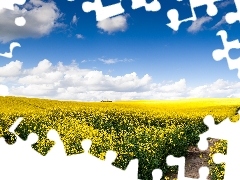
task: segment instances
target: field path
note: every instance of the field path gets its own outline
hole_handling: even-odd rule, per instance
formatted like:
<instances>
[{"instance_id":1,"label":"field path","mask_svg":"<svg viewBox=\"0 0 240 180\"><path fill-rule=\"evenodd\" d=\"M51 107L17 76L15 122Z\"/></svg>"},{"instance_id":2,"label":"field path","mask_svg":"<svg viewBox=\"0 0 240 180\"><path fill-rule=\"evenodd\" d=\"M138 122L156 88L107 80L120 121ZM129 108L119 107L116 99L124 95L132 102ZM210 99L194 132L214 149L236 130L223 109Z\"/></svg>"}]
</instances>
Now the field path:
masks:
<instances>
[{"instance_id":1,"label":"field path","mask_svg":"<svg viewBox=\"0 0 240 180\"><path fill-rule=\"evenodd\" d=\"M217 139L210 139L209 142L209 148L205 151L200 151L198 147L189 147L188 151L188 155L186 157L186 163L185 172L185 176L191 178L199 178L199 174L198 172L199 168L203 166L208 166L209 168L208 163L209 156L210 150L210 146L211 148L214 144L214 143L218 141ZM175 178L177 178L177 174L171 174L169 175L171 180ZM210 176L208 176L208 180L211 180ZM202 159L200 156L202 153Z\"/></svg>"}]
</instances>

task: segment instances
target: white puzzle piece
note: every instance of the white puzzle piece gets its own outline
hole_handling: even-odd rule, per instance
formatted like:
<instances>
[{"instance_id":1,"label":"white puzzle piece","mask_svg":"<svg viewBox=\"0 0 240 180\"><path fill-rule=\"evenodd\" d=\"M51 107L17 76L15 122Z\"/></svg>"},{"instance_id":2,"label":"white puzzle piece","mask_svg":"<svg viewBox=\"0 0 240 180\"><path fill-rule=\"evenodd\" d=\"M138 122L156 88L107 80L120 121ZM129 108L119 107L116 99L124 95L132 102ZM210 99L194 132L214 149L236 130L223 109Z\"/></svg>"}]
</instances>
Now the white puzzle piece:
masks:
<instances>
[{"instance_id":1,"label":"white puzzle piece","mask_svg":"<svg viewBox=\"0 0 240 180\"><path fill-rule=\"evenodd\" d=\"M227 32L224 30L220 30L219 32L218 30L217 36L220 36L222 40L224 48L225 49L217 49L212 52L212 57L213 55L214 60L219 61L223 59L224 58L226 58L228 66L230 70L237 69L238 69L238 78L240 78L240 57L236 59L231 59L229 55L229 51L232 49L240 49L240 44L238 39L233 41L227 41Z\"/></svg>"},{"instance_id":2,"label":"white puzzle piece","mask_svg":"<svg viewBox=\"0 0 240 180\"><path fill-rule=\"evenodd\" d=\"M159 11L161 8L161 4L157 1L159 0L154 0L150 3L147 3L146 0L132 0L132 9L137 9L141 7L145 7L145 10L148 11L152 11L156 12L154 11Z\"/></svg>"},{"instance_id":3,"label":"white puzzle piece","mask_svg":"<svg viewBox=\"0 0 240 180\"><path fill-rule=\"evenodd\" d=\"M96 19L97 21L101 21L114 16L119 15L125 12L121 5L121 1L118 3L111 5L103 7L101 0L96 0L93 2L85 2L82 4L82 8L84 12L88 12L87 13L91 11L95 11L96 13Z\"/></svg>"},{"instance_id":4,"label":"white puzzle piece","mask_svg":"<svg viewBox=\"0 0 240 180\"><path fill-rule=\"evenodd\" d=\"M214 154L213 157L214 162L218 164L219 163L226 162L225 167L224 180L240 179L239 178L240 160L239 155L240 149L240 145L239 141L240 133L239 128L240 130L240 121L235 122L231 122L229 118L227 118L217 125L215 123L213 117L209 115L205 117L204 122L208 127L208 131L200 135L200 140L198 145L200 150L205 150L208 146L207 141L208 143L207 138L213 138L218 139L227 140L227 155L225 155L218 153Z\"/></svg>"},{"instance_id":5,"label":"white puzzle piece","mask_svg":"<svg viewBox=\"0 0 240 180\"><path fill-rule=\"evenodd\" d=\"M237 12L231 12L227 13L225 17L226 21L228 24L232 24L238 21L240 22L240 1L238 0L234 0L235 5L237 10Z\"/></svg>"},{"instance_id":6,"label":"white puzzle piece","mask_svg":"<svg viewBox=\"0 0 240 180\"><path fill-rule=\"evenodd\" d=\"M172 9L167 12L167 15L170 21L167 25L175 31L177 31L178 30L181 23L189 21L193 21L197 20L197 19L194 8L195 9L197 7L204 6L202 5L207 5L207 14L210 16L215 16L217 14L218 10L215 4L213 3L218 2L223 0L189 0L190 2L191 9L192 15L193 16L186 19L180 20L179 19L179 14L177 10L176 9Z\"/></svg>"},{"instance_id":7,"label":"white puzzle piece","mask_svg":"<svg viewBox=\"0 0 240 180\"><path fill-rule=\"evenodd\" d=\"M69 156L65 153L64 145L60 138L60 137L56 130L50 130L47 135L47 137L55 142L55 144L47 154L46 156L43 156L32 148L31 145L38 141L38 137L36 134L32 133L28 136L27 141L24 141L16 135L14 131L23 119L24 118L20 118L9 128L9 132L11 132L17 137L17 141L13 145L8 145L4 140L4 138L0 138L0 158L2 162L0 166L1 172L1 177L8 177L8 179L12 180L17 178L27 180L34 179L41 180L47 177L50 179L84 179L93 180L98 179L113 180L111 179L119 180L123 180L127 179L136 180L138 179L138 160L136 159L131 161L125 171L112 165L117 156L117 153L113 151L107 151L105 160L101 160L89 154L89 152L91 145L91 140L82 140L82 146L84 150L84 153L76 154ZM27 169L28 173L25 173ZM14 167L14 174L13 172ZM34 175L39 174L36 176Z\"/></svg>"},{"instance_id":8,"label":"white puzzle piece","mask_svg":"<svg viewBox=\"0 0 240 180\"><path fill-rule=\"evenodd\" d=\"M27 0L8 0L4 1L6 0L1 0L0 5L0 10L3 9L14 10L14 5L16 4L20 5L24 5L26 1Z\"/></svg>"},{"instance_id":9,"label":"white puzzle piece","mask_svg":"<svg viewBox=\"0 0 240 180\"><path fill-rule=\"evenodd\" d=\"M9 50L10 48L10 52L0 53L0 57L1 56L8 58L12 58L13 56L13 49L16 47L21 47L21 45L17 42L12 42L10 45Z\"/></svg>"},{"instance_id":10,"label":"white puzzle piece","mask_svg":"<svg viewBox=\"0 0 240 180\"><path fill-rule=\"evenodd\" d=\"M26 0L10 0L4 1L2 0L0 3L0 10L2 9L6 9L14 11L14 5L16 4L21 5L25 4ZM12 42L10 45L9 50L10 48L10 52L0 53L0 56L8 58L12 58L13 57L12 52L13 54L13 49L16 47L21 47L21 45L17 42ZM26 21L24 17L19 17L15 18L15 24L18 26L24 26L26 23Z\"/></svg>"},{"instance_id":11,"label":"white puzzle piece","mask_svg":"<svg viewBox=\"0 0 240 180\"><path fill-rule=\"evenodd\" d=\"M177 164L178 168L178 174L177 179L180 180L197 180L194 178L185 177L185 157L175 157L171 155L169 155L166 160L168 165L171 166L176 166ZM200 180L207 180L207 178L209 174L209 168L207 167L201 167L199 170L199 176L201 176L197 179Z\"/></svg>"}]
</instances>

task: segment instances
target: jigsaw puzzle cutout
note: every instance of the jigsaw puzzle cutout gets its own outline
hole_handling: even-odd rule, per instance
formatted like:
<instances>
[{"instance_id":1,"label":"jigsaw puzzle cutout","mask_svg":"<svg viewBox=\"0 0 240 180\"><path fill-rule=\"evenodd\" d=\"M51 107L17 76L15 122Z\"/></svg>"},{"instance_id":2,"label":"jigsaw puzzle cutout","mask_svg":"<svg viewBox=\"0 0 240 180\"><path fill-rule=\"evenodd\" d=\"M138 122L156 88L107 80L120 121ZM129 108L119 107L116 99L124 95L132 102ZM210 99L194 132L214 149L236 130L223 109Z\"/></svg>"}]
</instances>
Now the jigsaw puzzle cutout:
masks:
<instances>
[{"instance_id":1,"label":"jigsaw puzzle cutout","mask_svg":"<svg viewBox=\"0 0 240 180\"><path fill-rule=\"evenodd\" d=\"M87 13L91 11L95 11L96 13L96 19L97 21L101 21L114 16L122 14L125 10L123 9L122 4L121 6L121 0L120 1L120 2L112 5L107 6L103 6L101 0L96 0L93 2L85 2L82 4L82 8L84 12L88 12Z\"/></svg>"},{"instance_id":2,"label":"jigsaw puzzle cutout","mask_svg":"<svg viewBox=\"0 0 240 180\"><path fill-rule=\"evenodd\" d=\"M207 138L212 138L224 140L228 140L227 147L227 155L219 153L215 153L213 156L213 162L217 164L225 162L224 180L230 180L239 178L240 160L239 156L240 148L240 142L238 142L238 138L240 135L240 121L235 122L231 122L229 118L227 118L217 125L215 124L214 119L210 114L204 118L204 124L208 127L208 131L205 132L199 135L200 139L198 144L198 148L202 151L206 151L209 145ZM176 157L169 155L166 160L169 166L173 166L178 165L178 173L177 180L195 180L192 178L185 177L185 157ZM209 173L209 168L204 166L199 169L199 180L207 180Z\"/></svg>"},{"instance_id":3,"label":"jigsaw puzzle cutout","mask_svg":"<svg viewBox=\"0 0 240 180\"><path fill-rule=\"evenodd\" d=\"M52 168L53 164L55 168L60 170L61 169L60 165L59 158L65 155L61 150L64 146L57 133L54 129L48 132L48 138L54 141L56 144L49 153L45 156L43 156L32 148L31 145L38 141L38 136L34 133L30 133L26 141L24 141L20 138L17 135L14 131L23 119L24 118L18 118L16 122L9 128L9 132L15 135L17 139L15 143L11 145L6 145L4 138L0 138L0 158L2 162L0 166L1 172L1 177L7 177L12 180L20 177L24 177L24 179L32 179L31 175L35 173L39 175L33 179L43 179L47 174L49 178L55 178L52 175ZM26 166L31 173L26 174ZM44 174L38 173L40 168L42 172L46 172ZM15 166L13 174L12 166ZM31 166L28 165L31 164Z\"/></svg>"},{"instance_id":4,"label":"jigsaw puzzle cutout","mask_svg":"<svg viewBox=\"0 0 240 180\"><path fill-rule=\"evenodd\" d=\"M14 5L16 4L20 5L24 5L26 1L27 0L7 0L9 1L4 1L3 3L3 0L0 4L0 9L4 9L2 8L10 10L14 10Z\"/></svg>"},{"instance_id":5,"label":"jigsaw puzzle cutout","mask_svg":"<svg viewBox=\"0 0 240 180\"><path fill-rule=\"evenodd\" d=\"M234 0L235 5L237 10L237 12L231 12L227 13L225 17L226 21L228 24L232 24L236 22L237 21L239 21L240 23L240 1L238 0Z\"/></svg>"},{"instance_id":6,"label":"jigsaw puzzle cutout","mask_svg":"<svg viewBox=\"0 0 240 180\"><path fill-rule=\"evenodd\" d=\"M9 50L10 48L10 52L0 53L0 57L1 56L8 58L12 58L13 57L12 52L13 54L13 49L16 47L21 47L21 45L17 42L12 42L10 45Z\"/></svg>"},{"instance_id":7,"label":"jigsaw puzzle cutout","mask_svg":"<svg viewBox=\"0 0 240 180\"><path fill-rule=\"evenodd\" d=\"M26 1L27 0L8 0L6 1L1 1L0 4L0 10L2 9L6 9L14 11L14 5L16 4L20 5L24 5ZM25 18L23 17L17 17L15 20L15 24L18 26L24 26L26 22Z\"/></svg>"},{"instance_id":8,"label":"jigsaw puzzle cutout","mask_svg":"<svg viewBox=\"0 0 240 180\"><path fill-rule=\"evenodd\" d=\"M240 49L240 43L238 39L236 40L231 41L227 41L228 36L226 31L225 30L221 30L217 32L217 36L220 36L222 40L224 48L225 49L217 49L212 52L212 56L214 60L219 61L223 59L224 58L226 58L228 64L229 70L238 69L238 78L240 78L240 57L236 59L231 59L229 55L229 51L232 49Z\"/></svg>"},{"instance_id":9,"label":"jigsaw puzzle cutout","mask_svg":"<svg viewBox=\"0 0 240 180\"><path fill-rule=\"evenodd\" d=\"M25 142L17 136L14 131L23 118L20 118L10 127L9 132L13 134L17 140L13 145L8 145L4 140L4 138L0 138L0 158L2 162L0 166L2 176L11 179L22 177L26 180L33 179L30 174L37 174L34 179L42 179L46 177L53 179L59 178L64 179L99 179L127 179L131 180L138 179L138 159L133 159L125 170L119 169L112 165L118 154L113 151L107 151L105 160L101 160L90 154L91 140L85 140L81 142L85 153L67 156L65 152L64 145L60 138L58 133L54 129L48 132L47 137L55 142L55 144L47 155L43 156L34 150L31 146L38 140L38 136L32 132ZM198 145L201 150L206 150L208 146L207 138L209 137L228 140L227 155L216 153L213 158L215 163L226 163L224 180L230 180L230 178L239 176L240 161L237 157L240 150L240 143L236 142L236 137L239 137L239 122L233 123L228 118L223 121L219 125L215 125L214 120L212 116L206 116L203 122L209 127L208 131L200 135L200 140ZM193 16L183 20L179 20L179 15L177 9L172 9L168 11L167 15L170 21L167 25L172 29L177 30L182 22L197 20L194 8L207 4L207 13L210 17L216 15L218 11L214 3L222 0L190 0L191 9ZM97 22L110 17L124 13L121 2L110 6L103 7L101 0L95 0L94 3L90 2L84 2L82 7L85 12L95 11ZM227 31L220 31L216 34L221 36L223 42L224 48L213 51L213 58L217 61L226 58L230 69L239 69L239 59L233 60L230 58L228 53L231 48L240 49L240 44L238 40L227 42ZM185 176L185 157L178 158L170 155L166 158L167 164L171 166L178 165L178 180L194 180ZM156 11L160 10L161 6L159 2L155 0L151 3L146 3L146 0L132 0L132 8L136 9L141 7L145 7L146 11ZM240 11L240 1L235 1L238 12L231 12L226 15L226 21L230 24L240 20L239 15ZM0 3L0 9L5 8L5 9L14 10L14 4L24 5L25 0L10 0ZM200 176L199 180L206 180L210 170L206 167L201 167L199 171ZM10 53L0 54L2 56L11 58L14 47L21 47L19 43L13 42L10 46ZM160 180L163 174L161 169L155 169L152 173L153 180ZM22 16L15 19L15 24L19 26L25 26L25 20ZM11 166L14 166L15 173L12 173ZM30 173L26 174L25 166ZM40 168L43 173L38 173ZM240 79L240 72L238 76Z\"/></svg>"},{"instance_id":10,"label":"jigsaw puzzle cutout","mask_svg":"<svg viewBox=\"0 0 240 180\"><path fill-rule=\"evenodd\" d=\"M227 140L227 154L225 155L218 153L214 154L213 157L214 163L218 164L224 162L226 163L225 166L224 180L230 180L239 178L240 160L239 156L240 148L240 142L238 141L240 134L239 127L240 129L240 121L235 122L231 122L229 118L227 118L217 125L215 124L214 119L212 116L209 115L204 118L204 123L209 127L208 131L200 135L200 140L198 144L199 149L204 150L208 149L208 143L207 138L213 138L218 139Z\"/></svg>"},{"instance_id":11,"label":"jigsaw puzzle cutout","mask_svg":"<svg viewBox=\"0 0 240 180\"><path fill-rule=\"evenodd\" d=\"M161 4L157 1L159 0L154 0L150 3L147 3L146 0L132 0L132 9L137 9L141 7L145 7L145 10L148 11L159 11L161 8Z\"/></svg>"},{"instance_id":12,"label":"jigsaw puzzle cutout","mask_svg":"<svg viewBox=\"0 0 240 180\"><path fill-rule=\"evenodd\" d=\"M197 179L186 177L185 176L185 157L175 157L171 155L169 155L166 160L168 165L171 166L176 166L177 164L178 168L178 172L177 179L180 180L195 180ZM201 167L199 170L199 176L198 180L207 180L207 178L209 174L209 168L207 167Z\"/></svg>"},{"instance_id":13,"label":"jigsaw puzzle cutout","mask_svg":"<svg viewBox=\"0 0 240 180\"><path fill-rule=\"evenodd\" d=\"M55 144L47 155L43 156L32 148L31 145L38 141L38 136L33 133L29 134L28 139L24 141L18 137L14 131L23 119L24 118L18 118L16 122L9 128L9 132L13 133L17 139L14 145L8 145L4 140L4 138L0 138L0 156L1 162L0 167L2 176L11 179L22 177L26 180L32 179L31 175L36 173L39 175L33 178L39 180L47 176L50 179L54 178L71 179L88 179L93 180L98 179L113 180L111 179L121 180L125 179L134 180L138 180L138 159L131 160L125 171L112 165L117 156L116 152L111 150L106 152L105 160L101 160L89 153L92 143L92 141L88 139L83 140L81 144L84 152L80 154L75 154L68 156L65 151L63 143L57 131L52 129L47 133L47 137L55 142ZM213 158L215 163L225 162L226 164L224 180L229 180L233 177L238 177L240 165L240 161L237 157L240 150L240 143L237 142L237 138L240 134L239 127L240 129L240 121L236 122L232 122L227 118L219 124L215 125L213 117L208 115L203 120L209 129L203 134L199 135L200 139L198 146L202 151L206 150L208 147L208 143L207 138L211 137L212 138L228 140L227 155L216 153ZM169 155L166 159L168 166L178 166L178 180L194 180L194 178L185 177L185 157L176 157ZM209 167L201 167L199 170L199 176L198 180L207 180L209 173ZM161 169L153 169L152 174L153 180L160 180L163 174ZM15 166L15 173L12 173L11 166ZM25 174L26 166L30 174ZM38 173L40 168L43 173Z\"/></svg>"},{"instance_id":14,"label":"jigsaw puzzle cutout","mask_svg":"<svg viewBox=\"0 0 240 180\"><path fill-rule=\"evenodd\" d=\"M189 21L193 21L197 20L196 14L194 9L201 6L206 5L207 5L207 14L210 16L215 16L218 12L218 10L215 4L213 3L218 2L223 0L189 0L190 2L191 9L192 15L193 16L182 20L179 20L179 14L177 10L176 9L172 9L167 12L167 15L170 21L167 25L175 31L177 31L178 30L181 23Z\"/></svg>"},{"instance_id":15,"label":"jigsaw puzzle cutout","mask_svg":"<svg viewBox=\"0 0 240 180\"><path fill-rule=\"evenodd\" d=\"M55 144L47 154L46 156L43 156L31 147L38 140L38 136L34 133L30 133L26 141L25 141L18 137L14 131L24 118L18 118L16 122L9 128L9 131L15 135L17 140L13 145L9 145L5 142L4 137L0 138L0 158L2 163L0 164L1 176L6 177L11 180L17 178L22 177L26 180L33 179L32 175L36 175L34 179L41 180L47 177L50 179L84 179L93 180L98 179L113 180L111 179L120 180L138 180L138 159L131 160L125 171L112 165L117 156L117 152L107 150L105 160L101 160L89 153L91 147L92 141L87 139L83 140L81 144L84 152L80 154L75 154L68 156L65 151L63 143L57 131L55 130L51 130L47 133L47 137L55 142ZM160 180L162 176L162 171L159 169L155 169L152 173L153 180ZM11 167L14 167L14 174L13 172ZM26 173L26 169L30 173ZM38 173L40 169L42 173Z\"/></svg>"},{"instance_id":16,"label":"jigsaw puzzle cutout","mask_svg":"<svg viewBox=\"0 0 240 180\"><path fill-rule=\"evenodd\" d=\"M6 9L14 11L14 4L22 5L25 4L26 0L8 0L6 1L1 1L0 4L0 10L2 9ZM14 48L17 47L21 47L21 45L17 42L12 42L10 45L9 50L10 48L10 52L0 53L0 56L8 58L12 58L13 55L12 54ZM24 26L26 23L26 21L24 17L19 17L15 18L15 24L18 26Z\"/></svg>"}]
</instances>

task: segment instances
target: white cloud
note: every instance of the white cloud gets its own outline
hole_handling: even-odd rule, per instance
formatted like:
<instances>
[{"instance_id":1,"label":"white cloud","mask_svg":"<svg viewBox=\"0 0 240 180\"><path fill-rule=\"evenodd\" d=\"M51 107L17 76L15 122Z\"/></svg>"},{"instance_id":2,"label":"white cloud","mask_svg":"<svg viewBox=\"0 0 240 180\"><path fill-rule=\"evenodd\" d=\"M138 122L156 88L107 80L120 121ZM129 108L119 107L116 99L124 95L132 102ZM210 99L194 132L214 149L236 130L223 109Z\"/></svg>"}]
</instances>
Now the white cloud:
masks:
<instances>
[{"instance_id":1,"label":"white cloud","mask_svg":"<svg viewBox=\"0 0 240 180\"><path fill-rule=\"evenodd\" d=\"M121 60L115 59L105 59L99 58L99 61L103 62L105 64L114 64L120 62L130 62L133 60L131 59L125 59Z\"/></svg>"},{"instance_id":2,"label":"white cloud","mask_svg":"<svg viewBox=\"0 0 240 180\"><path fill-rule=\"evenodd\" d=\"M33 74L33 75L42 73L46 73L51 67L52 65L51 61L50 63L47 59L43 59L45 60L40 61L37 66L38 67L35 67L29 71L28 72L29 74Z\"/></svg>"},{"instance_id":3,"label":"white cloud","mask_svg":"<svg viewBox=\"0 0 240 180\"><path fill-rule=\"evenodd\" d=\"M76 15L74 15L72 19L71 24L73 24L77 25L78 19Z\"/></svg>"},{"instance_id":4,"label":"white cloud","mask_svg":"<svg viewBox=\"0 0 240 180\"><path fill-rule=\"evenodd\" d=\"M203 27L202 27L204 23L206 23L212 20L212 18L210 17L202 17L193 22L189 28L186 30L191 33L195 33L200 31L203 30Z\"/></svg>"},{"instance_id":5,"label":"white cloud","mask_svg":"<svg viewBox=\"0 0 240 180\"><path fill-rule=\"evenodd\" d=\"M127 28L127 19L128 15L118 15L118 16L110 18L108 18L102 21L100 21L97 23L97 27L110 34L114 32L120 31L124 32Z\"/></svg>"},{"instance_id":6,"label":"white cloud","mask_svg":"<svg viewBox=\"0 0 240 180\"><path fill-rule=\"evenodd\" d=\"M115 100L128 99L177 99L193 97L240 97L240 82L230 82L219 79L210 84L206 84L196 87L188 87L185 79L183 78L175 82L172 81L168 82L156 83L152 82L152 78L149 74L145 74L143 77L139 77L136 72L129 73L121 76L111 76L105 74L101 71L86 69L80 69L74 61L69 65L64 65L60 61L56 66L46 59L39 62L37 66L29 69L22 69L22 62L18 61L13 61L2 67L0 67L0 95L7 94L14 96L43 97L54 99L89 101L99 101L103 99Z\"/></svg>"},{"instance_id":7,"label":"white cloud","mask_svg":"<svg viewBox=\"0 0 240 180\"><path fill-rule=\"evenodd\" d=\"M2 67L0 67L0 77L11 77L18 76L21 72L22 62L18 61L13 62L13 61L9 63Z\"/></svg>"},{"instance_id":8,"label":"white cloud","mask_svg":"<svg viewBox=\"0 0 240 180\"><path fill-rule=\"evenodd\" d=\"M83 39L84 37L84 36L80 34L76 34L76 37L79 39Z\"/></svg>"},{"instance_id":9,"label":"white cloud","mask_svg":"<svg viewBox=\"0 0 240 180\"><path fill-rule=\"evenodd\" d=\"M85 63L89 61L86 60L82 60L81 63Z\"/></svg>"},{"instance_id":10,"label":"white cloud","mask_svg":"<svg viewBox=\"0 0 240 180\"><path fill-rule=\"evenodd\" d=\"M216 29L220 27L221 25L226 23L226 20L224 15L221 20L212 27L211 29Z\"/></svg>"},{"instance_id":11,"label":"white cloud","mask_svg":"<svg viewBox=\"0 0 240 180\"><path fill-rule=\"evenodd\" d=\"M134 60L130 59L125 59L127 58L123 59L119 59L115 58L106 59L100 58L96 60L82 60L81 63L94 62L99 61L105 64L106 64L110 65L108 64L114 64L122 62L131 62Z\"/></svg>"},{"instance_id":12,"label":"white cloud","mask_svg":"<svg viewBox=\"0 0 240 180\"><path fill-rule=\"evenodd\" d=\"M163 84L165 85L158 84L157 87L153 88L154 89L157 91L166 92L182 92L186 90L186 81L185 79L181 79L177 82L174 82L170 84ZM156 84L152 84L155 85L156 87Z\"/></svg>"},{"instance_id":13,"label":"white cloud","mask_svg":"<svg viewBox=\"0 0 240 180\"><path fill-rule=\"evenodd\" d=\"M9 95L8 88L6 85L0 85L0 96L5 96Z\"/></svg>"},{"instance_id":14,"label":"white cloud","mask_svg":"<svg viewBox=\"0 0 240 180\"><path fill-rule=\"evenodd\" d=\"M239 82L235 83L230 82L222 80L223 79L218 79L218 80L214 82L211 84L207 85L203 85L195 88L189 91L189 96L194 97L227 97L237 95L240 93L239 88L240 88L240 84Z\"/></svg>"},{"instance_id":15,"label":"white cloud","mask_svg":"<svg viewBox=\"0 0 240 180\"><path fill-rule=\"evenodd\" d=\"M1 15L0 22L0 42L5 43L16 39L33 37L31 38L38 38L47 35L52 32L55 28L60 27L64 24L59 23L58 21L62 15L61 14L53 1L48 2L44 2L40 0L30 0L29 2L25 4L23 9L19 9L19 7L15 5L15 10L13 11L4 9L0 10L0 17ZM16 17L20 17L18 16L22 16L26 19L26 23L25 26L20 27L16 26L14 22Z\"/></svg>"},{"instance_id":16,"label":"white cloud","mask_svg":"<svg viewBox=\"0 0 240 180\"><path fill-rule=\"evenodd\" d=\"M234 1L232 0L228 0L221 2L218 6L218 8L224 8L231 4L234 4Z\"/></svg>"},{"instance_id":17,"label":"white cloud","mask_svg":"<svg viewBox=\"0 0 240 180\"><path fill-rule=\"evenodd\" d=\"M103 60L105 59L100 59L100 61L101 61L105 64L113 64L117 63L117 60L115 59L109 59Z\"/></svg>"}]
</instances>

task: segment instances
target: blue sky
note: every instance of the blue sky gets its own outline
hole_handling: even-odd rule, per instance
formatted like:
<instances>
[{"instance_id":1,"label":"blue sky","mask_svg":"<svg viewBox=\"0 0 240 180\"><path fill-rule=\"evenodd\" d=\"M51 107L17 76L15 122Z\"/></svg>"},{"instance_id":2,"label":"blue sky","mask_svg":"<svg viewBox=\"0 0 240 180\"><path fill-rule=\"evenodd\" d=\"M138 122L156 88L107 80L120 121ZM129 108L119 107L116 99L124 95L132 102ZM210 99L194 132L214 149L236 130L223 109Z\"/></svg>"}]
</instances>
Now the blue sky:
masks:
<instances>
[{"instance_id":1,"label":"blue sky","mask_svg":"<svg viewBox=\"0 0 240 180\"><path fill-rule=\"evenodd\" d=\"M72 2L66 1L51 1L29 0L23 5L15 5L15 10L0 9L1 18L0 23L0 53L8 52L10 42L17 42L22 45L13 49L13 58L0 57L0 93L9 95L43 97L57 99L92 100L111 99L167 99L193 97L239 97L240 93L239 89L240 85L236 70L229 70L226 59L215 61L212 56L212 51L223 48L221 38L215 34L220 30L227 30L229 41L239 38L239 23L227 24L224 17L227 13L237 11L234 1L224 0L215 3L218 9L217 15L209 16L206 12L206 6L196 7L195 12L198 20L185 22L180 25L177 32L166 25L170 22L166 13L173 8L179 10L179 19L185 19L192 16L189 0L178 1L174 0L160 1L161 9L156 12L146 11L144 7L136 9L131 8L132 0L122 0L121 5L126 12L102 21L96 21L96 15L94 11L87 13L83 11L82 6L84 1L78 0ZM14 19L22 15L26 20L26 25L21 27L15 25ZM104 6L119 3L119 0L101 0ZM233 49L230 53L231 58L238 58L240 53ZM150 4L152 0L146 0Z\"/></svg>"}]
</instances>

